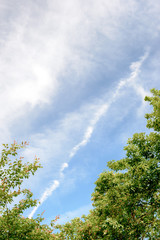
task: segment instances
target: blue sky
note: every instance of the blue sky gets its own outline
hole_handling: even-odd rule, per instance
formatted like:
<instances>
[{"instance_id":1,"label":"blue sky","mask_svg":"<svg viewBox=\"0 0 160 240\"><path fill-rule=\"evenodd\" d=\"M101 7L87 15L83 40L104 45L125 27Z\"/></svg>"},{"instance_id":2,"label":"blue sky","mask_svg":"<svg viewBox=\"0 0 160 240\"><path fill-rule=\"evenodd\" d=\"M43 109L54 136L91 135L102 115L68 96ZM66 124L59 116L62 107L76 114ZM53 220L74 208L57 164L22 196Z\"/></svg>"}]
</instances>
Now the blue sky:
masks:
<instances>
[{"instance_id":1,"label":"blue sky","mask_svg":"<svg viewBox=\"0 0 160 240\"><path fill-rule=\"evenodd\" d=\"M144 96L149 94L149 90L154 87L160 90L160 14L159 0L148 0L142 1L130 0L126 1L122 0L64 0L60 1L50 0L27 0L0 0L0 7L0 123L0 143L11 143L15 140L19 142L27 140L30 144L28 148L23 152L26 160L32 161L35 155L39 156L43 167L32 177L24 183L25 187L31 188L36 198L40 199L41 203L37 208L27 210L25 216L33 217L45 210L44 216L46 224L57 215L60 215L60 223L88 212L91 207L91 194L94 190L94 183L97 179L99 174L106 168L106 162L113 159L118 160L124 156L123 147L134 132L146 131L144 114L151 109L144 101Z\"/></svg>"}]
</instances>

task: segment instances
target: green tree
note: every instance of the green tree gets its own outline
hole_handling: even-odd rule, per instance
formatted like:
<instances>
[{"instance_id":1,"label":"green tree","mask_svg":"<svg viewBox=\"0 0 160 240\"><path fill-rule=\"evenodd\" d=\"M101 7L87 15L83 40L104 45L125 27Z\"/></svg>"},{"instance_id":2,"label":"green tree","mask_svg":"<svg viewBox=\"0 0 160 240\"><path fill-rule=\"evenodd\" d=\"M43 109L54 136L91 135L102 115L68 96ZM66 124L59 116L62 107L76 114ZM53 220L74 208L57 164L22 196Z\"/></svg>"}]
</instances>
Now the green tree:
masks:
<instances>
[{"instance_id":1,"label":"green tree","mask_svg":"<svg viewBox=\"0 0 160 240\"><path fill-rule=\"evenodd\" d=\"M160 91L152 89L152 97L145 97L145 101L148 101L153 108L153 112L145 115L147 122L147 127L152 130L148 135L144 133L135 133L132 138L128 139L127 146L123 147L126 152L126 157L118 161L110 160L107 164L111 171L105 171L101 173L97 181L94 193L92 194L93 208L87 216L82 216L82 218L76 218L69 222L63 225L57 225L57 227L60 231L59 235L59 239L94 239L124 240L147 239L155 240L160 239L160 158Z\"/></svg>"},{"instance_id":2,"label":"green tree","mask_svg":"<svg viewBox=\"0 0 160 240\"><path fill-rule=\"evenodd\" d=\"M33 200L32 197L33 194L27 189L22 189L21 184L23 183L24 179L29 178L30 174L34 174L39 167L40 169L39 159L37 158L34 159L33 163L23 163L23 157L18 158L19 150L27 146L27 142L18 145L15 141L11 146L4 144L0 161L0 223L0 239L8 240L31 239L35 240L52 239L56 239L56 235L52 234L54 223L56 219L52 221L50 226L42 224L43 219L41 215L34 219L24 218L22 214L25 210L29 208L37 205L37 200ZM23 197L17 204L15 202L16 197Z\"/></svg>"}]
</instances>

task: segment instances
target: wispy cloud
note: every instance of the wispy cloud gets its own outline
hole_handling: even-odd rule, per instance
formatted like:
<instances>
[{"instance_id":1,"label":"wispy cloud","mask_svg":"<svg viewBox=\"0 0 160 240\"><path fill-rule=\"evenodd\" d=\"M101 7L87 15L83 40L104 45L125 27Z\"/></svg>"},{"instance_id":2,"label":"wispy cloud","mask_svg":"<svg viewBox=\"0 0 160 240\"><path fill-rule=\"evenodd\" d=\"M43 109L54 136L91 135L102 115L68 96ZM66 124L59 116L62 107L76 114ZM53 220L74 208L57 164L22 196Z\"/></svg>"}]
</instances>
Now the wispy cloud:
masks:
<instances>
[{"instance_id":1,"label":"wispy cloud","mask_svg":"<svg viewBox=\"0 0 160 240\"><path fill-rule=\"evenodd\" d=\"M63 81L63 77L68 73L80 75L88 74L91 69L96 58L105 50L107 58L105 60L105 66L108 70L113 67L115 68L116 59L121 59L124 49L124 45L128 44L125 37L129 35L135 40L132 36L136 36L137 26L145 26L141 35L146 36L151 36L150 31L154 29L154 38L159 32L158 26L159 18L159 2L154 0L154 4L149 1L146 2L145 8L142 8L140 2L131 0L124 4L123 0L115 0L111 2L102 0L96 1L84 1L86 2L69 0L60 3L50 0L45 3L38 4L32 1L15 1L14 4L7 0L0 4L0 24L1 30L0 37L0 63L1 67L0 76L0 106L1 112L0 125L0 129L3 133L0 138L0 142L9 141L12 136L12 127L20 119L30 120L34 111L37 107L44 108L48 105L53 104L56 97L61 90L66 86L74 84L79 87L81 83L83 91L83 85L82 81L89 82L89 78L68 78ZM98 39L98 32L106 39L103 45ZM124 27L127 22L129 25L136 24L136 28L129 29ZM156 16L151 21L150 20L152 16ZM141 18L142 14L145 18Z\"/></svg>"},{"instance_id":2,"label":"wispy cloud","mask_svg":"<svg viewBox=\"0 0 160 240\"><path fill-rule=\"evenodd\" d=\"M79 74L89 71L92 66L94 58L94 54L97 55L97 48L95 47L97 42L97 32L101 32L108 39L119 39L116 44L109 44L105 43L105 48L108 53L112 50L119 54L107 54L107 68L113 66L114 58L121 57L119 45L124 40L119 31L123 22L135 13L138 19L141 15L141 5L136 2L131 0L124 4L119 0L115 0L111 2L102 0L98 1L92 1L92 8L89 0L84 3L80 1L67 0L62 3L58 3L54 1L47 1L47 4L43 6L30 1L26 2L21 0L20 4L17 0L14 5L9 0L1 3L0 8L3 13L1 16L1 24L0 61L1 68L0 77L0 92L1 90L0 101L1 115L0 126L6 126L11 128L12 123L22 116L26 117L33 108L38 105L49 104L54 98L65 83L61 80L59 76L64 75L69 71L76 72ZM154 19L154 25L158 27L158 4L156 0L154 4L150 4L147 2L145 10L147 14L142 14L148 17L152 14L157 15ZM67 81L74 82L73 79L67 79ZM2 106L5 102L5 108Z\"/></svg>"}]
</instances>

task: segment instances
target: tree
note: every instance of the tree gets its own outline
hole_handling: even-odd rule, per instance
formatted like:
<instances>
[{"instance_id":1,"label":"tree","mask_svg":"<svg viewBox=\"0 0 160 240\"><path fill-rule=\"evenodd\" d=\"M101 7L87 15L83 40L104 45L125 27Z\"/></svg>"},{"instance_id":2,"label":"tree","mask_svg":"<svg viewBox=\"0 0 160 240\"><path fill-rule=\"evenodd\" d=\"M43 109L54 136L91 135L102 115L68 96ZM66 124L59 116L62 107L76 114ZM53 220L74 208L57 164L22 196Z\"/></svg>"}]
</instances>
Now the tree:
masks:
<instances>
[{"instance_id":1,"label":"tree","mask_svg":"<svg viewBox=\"0 0 160 240\"><path fill-rule=\"evenodd\" d=\"M145 115L147 122L147 128L154 130L148 134L142 133L135 133L132 138L128 139L127 146L123 147L126 152L126 157L118 161L110 160L107 164L111 171L103 171L96 182L96 186L93 195L92 193L93 208L87 216L82 216L82 218L76 218L69 222L63 225L57 225L57 227L60 231L59 235L60 239L92 239L121 240L148 239L155 240L160 239L160 158L160 91L153 89L151 91L153 95L152 97L145 97L145 101L148 101L153 108L153 112Z\"/></svg>"},{"instance_id":2,"label":"tree","mask_svg":"<svg viewBox=\"0 0 160 240\"><path fill-rule=\"evenodd\" d=\"M38 163L39 159L35 157L33 163L22 163L23 157L16 158L14 157L18 157L19 151L22 148L26 147L27 142L18 145L15 141L11 146L4 144L0 161L0 223L0 240L9 240L30 239L37 240L42 239L40 240L56 239L56 235L52 234L54 223L56 219L51 222L51 226L46 225L42 223L43 219L41 215L34 219L24 218L22 215L26 209L37 205L37 200L32 200L32 195L33 195L29 189L22 189L21 185L24 179L29 178L30 174L34 174L41 165ZM15 203L16 197L20 197L21 196L24 198L17 203Z\"/></svg>"}]
</instances>

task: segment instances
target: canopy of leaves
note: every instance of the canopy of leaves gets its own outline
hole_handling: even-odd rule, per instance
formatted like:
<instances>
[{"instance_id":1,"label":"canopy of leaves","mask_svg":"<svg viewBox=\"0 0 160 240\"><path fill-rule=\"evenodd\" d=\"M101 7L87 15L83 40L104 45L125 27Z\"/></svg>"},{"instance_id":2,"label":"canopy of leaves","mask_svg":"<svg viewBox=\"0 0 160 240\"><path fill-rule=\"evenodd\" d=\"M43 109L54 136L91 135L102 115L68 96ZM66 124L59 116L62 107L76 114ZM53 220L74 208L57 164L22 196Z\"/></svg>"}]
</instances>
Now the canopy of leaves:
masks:
<instances>
[{"instance_id":1,"label":"canopy of leaves","mask_svg":"<svg viewBox=\"0 0 160 240\"><path fill-rule=\"evenodd\" d=\"M59 239L83 239L85 240L90 239L94 240L97 239L120 240L148 239L155 240L160 239L160 91L152 89L152 97L145 97L145 101L148 101L153 108L153 112L145 116L147 120L147 127L154 130L150 134L140 133L135 133L132 138L128 140L127 145L123 148L126 152L126 157L118 161L109 161L107 164L111 171L105 171L101 173L96 183L95 191L92 195L93 205L94 207L87 216L82 216L82 218L76 218L69 222L63 225L57 225L56 227L60 230Z\"/></svg>"},{"instance_id":2,"label":"canopy of leaves","mask_svg":"<svg viewBox=\"0 0 160 240\"><path fill-rule=\"evenodd\" d=\"M37 158L31 163L23 163L23 157L18 157L19 150L27 145L26 142L19 145L15 142L11 146L5 145L1 155L0 164L0 240L14 240L25 239L42 240L55 239L55 235L52 233L54 225L54 219L51 223L50 227L40 223L44 220L41 215L34 219L25 218L21 215L26 209L37 205L37 200L33 200L32 197L33 194L27 189L22 189L21 186L25 178L29 178L30 174L34 174L37 169L41 167ZM15 197L20 197L22 198L19 202L15 204Z\"/></svg>"}]
</instances>

